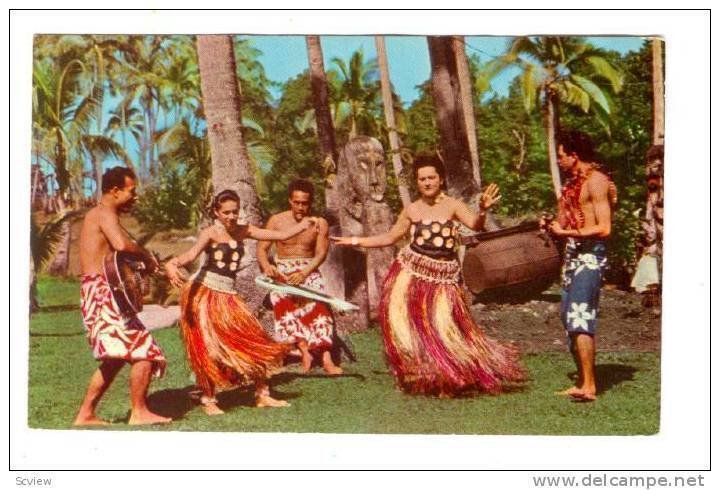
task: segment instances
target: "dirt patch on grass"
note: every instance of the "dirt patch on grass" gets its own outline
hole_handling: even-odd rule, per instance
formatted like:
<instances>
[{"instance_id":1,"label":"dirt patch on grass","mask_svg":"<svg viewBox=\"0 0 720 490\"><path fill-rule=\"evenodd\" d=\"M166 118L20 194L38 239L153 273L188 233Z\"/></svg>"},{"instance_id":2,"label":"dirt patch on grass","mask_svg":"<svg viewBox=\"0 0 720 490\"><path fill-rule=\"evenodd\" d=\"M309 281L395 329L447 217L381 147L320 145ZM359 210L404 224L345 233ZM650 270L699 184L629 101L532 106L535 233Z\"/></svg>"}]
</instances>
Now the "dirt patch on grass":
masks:
<instances>
[{"instance_id":1,"label":"dirt patch on grass","mask_svg":"<svg viewBox=\"0 0 720 490\"><path fill-rule=\"evenodd\" d=\"M567 351L566 336L560 321L558 312L560 301L559 289L550 289L538 298L519 304L475 304L472 308L473 317L492 337L514 341L525 352ZM599 320L597 338L597 347L599 351L628 351L655 352L660 350L661 321L659 308L647 308L641 305L641 294L616 289L604 288L601 294Z\"/></svg>"}]
</instances>

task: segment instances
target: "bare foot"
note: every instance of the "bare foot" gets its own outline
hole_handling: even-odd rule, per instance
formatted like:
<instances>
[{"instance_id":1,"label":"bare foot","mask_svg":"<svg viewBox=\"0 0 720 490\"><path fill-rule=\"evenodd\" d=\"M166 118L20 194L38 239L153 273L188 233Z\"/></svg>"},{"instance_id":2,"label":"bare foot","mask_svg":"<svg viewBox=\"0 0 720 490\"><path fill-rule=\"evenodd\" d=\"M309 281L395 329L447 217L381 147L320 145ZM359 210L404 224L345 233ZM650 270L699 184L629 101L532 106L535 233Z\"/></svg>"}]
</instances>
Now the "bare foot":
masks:
<instances>
[{"instance_id":1,"label":"bare foot","mask_svg":"<svg viewBox=\"0 0 720 490\"><path fill-rule=\"evenodd\" d=\"M580 388L576 386L573 386L565 390L555 392L555 395L562 396L575 396L581 392Z\"/></svg>"},{"instance_id":2,"label":"bare foot","mask_svg":"<svg viewBox=\"0 0 720 490\"><path fill-rule=\"evenodd\" d=\"M329 351L324 351L322 357L322 361L323 367L326 373L331 376L337 376L343 374L343 370L333 362L332 358Z\"/></svg>"},{"instance_id":3,"label":"bare foot","mask_svg":"<svg viewBox=\"0 0 720 490\"><path fill-rule=\"evenodd\" d=\"M202 405L202 409L206 415L210 416L221 415L225 413L225 412L218 407L216 403L208 403Z\"/></svg>"},{"instance_id":4,"label":"bare foot","mask_svg":"<svg viewBox=\"0 0 720 490\"><path fill-rule=\"evenodd\" d=\"M164 417L154 413L148 410L138 413L134 412L132 413L128 422L128 425L139 425L162 424L166 424L172 422L172 418Z\"/></svg>"},{"instance_id":5,"label":"bare foot","mask_svg":"<svg viewBox=\"0 0 720 490\"><path fill-rule=\"evenodd\" d=\"M577 390L579 391L570 395L577 401L591 402L596 400L597 396L595 390Z\"/></svg>"},{"instance_id":6,"label":"bare foot","mask_svg":"<svg viewBox=\"0 0 720 490\"><path fill-rule=\"evenodd\" d=\"M338 376L343 374L343 370L341 367L334 365L330 365L328 366L324 366L324 369L327 374L331 376Z\"/></svg>"},{"instance_id":7,"label":"bare foot","mask_svg":"<svg viewBox=\"0 0 720 490\"><path fill-rule=\"evenodd\" d=\"M263 408L272 407L270 408L281 407L287 407L291 405L287 402L282 400L275 399L268 395L264 395L256 398L256 407Z\"/></svg>"},{"instance_id":8,"label":"bare foot","mask_svg":"<svg viewBox=\"0 0 720 490\"><path fill-rule=\"evenodd\" d=\"M104 426L111 425L110 422L104 420L94 415L90 416L83 416L82 418L79 414L73 423L74 426Z\"/></svg>"}]
</instances>

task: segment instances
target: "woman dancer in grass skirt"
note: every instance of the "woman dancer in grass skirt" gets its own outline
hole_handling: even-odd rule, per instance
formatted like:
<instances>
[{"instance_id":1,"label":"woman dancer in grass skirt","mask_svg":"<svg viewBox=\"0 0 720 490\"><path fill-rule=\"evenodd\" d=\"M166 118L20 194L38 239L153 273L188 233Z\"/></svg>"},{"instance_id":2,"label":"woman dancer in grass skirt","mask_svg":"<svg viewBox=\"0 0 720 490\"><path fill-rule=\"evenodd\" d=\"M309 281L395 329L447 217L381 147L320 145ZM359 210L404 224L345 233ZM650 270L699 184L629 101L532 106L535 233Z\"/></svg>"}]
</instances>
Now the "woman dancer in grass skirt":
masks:
<instances>
[{"instance_id":1,"label":"woman dancer in grass skirt","mask_svg":"<svg viewBox=\"0 0 720 490\"><path fill-rule=\"evenodd\" d=\"M385 234L368 237L332 237L337 244L346 246L381 247L392 245L410 232L411 242L399 252L384 281L379 312L387 360L400 388L410 393L422 393L449 397L472 391L479 392L499 393L508 382L520 382L526 378L516 349L487 337L473 320L460 285L460 266L457 253L458 238L457 229L459 222L474 230L483 229L486 210L500 199L497 186L492 183L480 198L480 214L475 214L463 203L442 193L445 169L435 155L416 158L414 169L421 198L407 206L401 213L396 224Z\"/></svg>"},{"instance_id":2,"label":"woman dancer in grass skirt","mask_svg":"<svg viewBox=\"0 0 720 490\"><path fill-rule=\"evenodd\" d=\"M271 339L252 315L233 286L243 252L243 240L249 238L260 240L285 240L315 225L314 220L306 219L283 231L261 229L251 225L238 223L239 209L239 196L233 191L227 190L218 194L213 201L213 209L216 219L214 224L202 230L195 245L191 249L167 262L166 268L173 284L182 288L180 325L189 361L203 393L201 400L204 411L209 415L223 414L215 398L216 390L254 381L256 385L255 398L257 407L274 407L287 406L287 402L271 398L267 379L272 373L281 367L283 359L291 346L278 343ZM187 284L178 268L193 261L204 250L207 254L207 260Z\"/></svg>"}]
</instances>

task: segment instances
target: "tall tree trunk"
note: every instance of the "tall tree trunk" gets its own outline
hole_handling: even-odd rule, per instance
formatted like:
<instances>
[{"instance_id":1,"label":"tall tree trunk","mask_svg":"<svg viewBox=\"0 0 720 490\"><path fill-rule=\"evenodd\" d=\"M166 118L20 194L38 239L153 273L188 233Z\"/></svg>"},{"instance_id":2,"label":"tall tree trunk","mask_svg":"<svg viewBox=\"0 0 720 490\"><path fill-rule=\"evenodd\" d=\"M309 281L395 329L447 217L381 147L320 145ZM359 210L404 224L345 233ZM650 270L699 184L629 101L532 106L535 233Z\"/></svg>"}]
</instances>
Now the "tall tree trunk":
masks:
<instances>
[{"instance_id":1,"label":"tall tree trunk","mask_svg":"<svg viewBox=\"0 0 720 490\"><path fill-rule=\"evenodd\" d=\"M460 104L469 152L471 160L471 165L474 182L478 190L482 188L482 182L480 161L478 147L471 78L465 50L464 38L461 36L455 36L452 43L456 66L460 97ZM488 230L498 230L499 226L492 212L488 210L486 215L485 228ZM477 199L473 199L469 204L474 208L479 206Z\"/></svg>"},{"instance_id":2,"label":"tall tree trunk","mask_svg":"<svg viewBox=\"0 0 720 490\"><path fill-rule=\"evenodd\" d=\"M30 290L29 288L30 312L31 314L39 310L39 304L37 296L37 277L33 259L31 252L29 261L30 263Z\"/></svg>"},{"instance_id":3,"label":"tall tree trunk","mask_svg":"<svg viewBox=\"0 0 720 490\"><path fill-rule=\"evenodd\" d=\"M102 186L101 188L102 181L103 169L102 164L102 160L98 158L98 156L92 148L88 153L89 153L93 170L95 175L96 185L96 202L99 203L102 197Z\"/></svg>"},{"instance_id":4,"label":"tall tree trunk","mask_svg":"<svg viewBox=\"0 0 720 490\"><path fill-rule=\"evenodd\" d=\"M150 122L149 111L147 107L143 104L143 129L140 146L141 157L140 164L140 173L139 178L144 181L147 179L148 167L149 167L148 160L148 154L149 142L151 138L149 135L149 131Z\"/></svg>"},{"instance_id":5,"label":"tall tree trunk","mask_svg":"<svg viewBox=\"0 0 720 490\"><path fill-rule=\"evenodd\" d=\"M556 110L556 103L555 96L546 88L545 101L545 121L548 158L554 191L557 199L561 194L561 190L562 186L560 173L557 161L556 140L557 117Z\"/></svg>"},{"instance_id":6,"label":"tall tree trunk","mask_svg":"<svg viewBox=\"0 0 720 490\"><path fill-rule=\"evenodd\" d=\"M62 218L67 212L66 201L70 185L70 177L67 167L66 154L61 129L56 126L56 156L55 163L56 177L58 188L55 198L55 206L59 217ZM61 237L51 262L48 268L48 272L54 275L65 275L68 269L69 261L70 235L70 226L69 219L62 224L61 231Z\"/></svg>"},{"instance_id":7,"label":"tall tree trunk","mask_svg":"<svg viewBox=\"0 0 720 490\"><path fill-rule=\"evenodd\" d=\"M123 148L127 151L127 123L126 108L124 102L121 105L121 136Z\"/></svg>"},{"instance_id":8,"label":"tall tree trunk","mask_svg":"<svg viewBox=\"0 0 720 490\"><path fill-rule=\"evenodd\" d=\"M149 122L149 131L148 148L149 146L148 155L148 166L147 170L149 176L154 174L155 168L155 137L157 125L157 117L156 112L157 112L153 106L153 102L154 98L152 96L150 100Z\"/></svg>"},{"instance_id":9,"label":"tall tree trunk","mask_svg":"<svg viewBox=\"0 0 720 490\"><path fill-rule=\"evenodd\" d=\"M478 149L477 138L470 73L466 55L464 41L462 36L453 36L453 50L457 67L462 111L469 151L471 159L473 176L476 186L481 189L481 178L480 163Z\"/></svg>"},{"instance_id":10,"label":"tall tree trunk","mask_svg":"<svg viewBox=\"0 0 720 490\"><path fill-rule=\"evenodd\" d=\"M39 149L36 149L35 164L34 170L35 170L32 174L31 200L31 211L35 209L39 185L40 175L41 174L40 159Z\"/></svg>"},{"instance_id":11,"label":"tall tree trunk","mask_svg":"<svg viewBox=\"0 0 720 490\"><path fill-rule=\"evenodd\" d=\"M657 37L652 40L652 63L653 85L653 145L659 145L664 144L664 86L663 63L663 41Z\"/></svg>"},{"instance_id":12,"label":"tall tree trunk","mask_svg":"<svg viewBox=\"0 0 720 490\"><path fill-rule=\"evenodd\" d=\"M337 162L337 156L332 117L330 109L329 94L326 76L324 66L323 55L319 36L306 36L306 41L310 73L311 92L313 97L319 142L324 159L330 158L333 162ZM335 168L329 173L336 174Z\"/></svg>"},{"instance_id":13,"label":"tall tree trunk","mask_svg":"<svg viewBox=\"0 0 720 490\"><path fill-rule=\"evenodd\" d=\"M480 190L475 181L472 166L472 159L467 136L465 119L463 114L462 103L456 58L453 46L453 38L449 36L428 36L428 42L431 65L431 77L432 95L436 110L436 117L447 176L446 182L450 194L468 203L476 204L476 197Z\"/></svg>"},{"instance_id":14,"label":"tall tree trunk","mask_svg":"<svg viewBox=\"0 0 720 490\"><path fill-rule=\"evenodd\" d=\"M93 91L93 96L96 100L97 107L96 120L96 135L103 135L102 119L104 114L103 110L105 73L105 62L101 48L96 43L92 46L96 56L96 76ZM102 160L97 158L99 155L93 155L91 151L91 160L94 169L96 180L96 202L100 202L102 195L101 185L102 185L103 164Z\"/></svg>"},{"instance_id":15,"label":"tall tree trunk","mask_svg":"<svg viewBox=\"0 0 720 490\"><path fill-rule=\"evenodd\" d=\"M400 151L400 143L396 125L389 73L389 70L384 40L384 36L375 36L376 49L380 74L380 79L384 110L386 124L388 131L388 137L391 149L393 167L398 184L398 190L403 206L408 206L411 202L409 191L407 187L403 182L403 175L402 171L403 167Z\"/></svg>"},{"instance_id":16,"label":"tall tree trunk","mask_svg":"<svg viewBox=\"0 0 720 490\"><path fill-rule=\"evenodd\" d=\"M204 112L207 123L212 165L212 181L215 194L227 188L236 191L241 198L241 207L251 224L261 226L260 204L255 187L255 179L242 131L241 94L237 78L232 36L226 35L198 35L197 40L197 48ZM261 304L264 294L254 283L254 277L260 273L256 257L256 242L248 239L245 244L245 253L236 282L236 286L252 312Z\"/></svg>"},{"instance_id":17,"label":"tall tree trunk","mask_svg":"<svg viewBox=\"0 0 720 490\"><path fill-rule=\"evenodd\" d=\"M336 146L333 123L330 108L328 85L324 68L323 54L319 36L306 36L306 42L309 66L311 90L315 112L317 132L325 176L325 202L326 212L325 217L328 222L330 235L335 236L341 235L339 212L341 203L336 181L338 156ZM333 295L345 298L345 276L342 250L337 247L330 247L326 260L321 266L321 270L327 282L328 292Z\"/></svg>"}]
</instances>

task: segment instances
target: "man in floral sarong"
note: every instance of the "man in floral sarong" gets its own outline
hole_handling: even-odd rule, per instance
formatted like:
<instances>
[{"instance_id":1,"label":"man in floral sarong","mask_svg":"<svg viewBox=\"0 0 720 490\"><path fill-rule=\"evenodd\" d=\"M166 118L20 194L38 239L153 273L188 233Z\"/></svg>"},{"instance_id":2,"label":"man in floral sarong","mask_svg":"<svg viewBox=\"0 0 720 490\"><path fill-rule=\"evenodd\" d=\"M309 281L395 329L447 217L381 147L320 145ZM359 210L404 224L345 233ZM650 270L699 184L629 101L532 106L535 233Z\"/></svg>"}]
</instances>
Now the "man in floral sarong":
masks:
<instances>
[{"instance_id":1,"label":"man in floral sarong","mask_svg":"<svg viewBox=\"0 0 720 490\"><path fill-rule=\"evenodd\" d=\"M131 364L130 381L131 412L128 423L134 425L168 423L171 419L151 412L147 405L147 390L152 376L161 377L167 364L165 358L149 332L137 317L127 318L122 315L114 298L103 270L103 258L112 251L122 251L136 254L144 260L149 267L158 267L151 255L136 243L120 225L119 213L129 209L136 200L135 188L136 180L133 172L124 167L114 167L104 174L102 180L102 196L98 204L85 215L81 231L79 246L82 275L81 298L81 313L93 355L101 364L91 377L85 397L75 420L74 425L105 425L109 423L96 416L97 405L122 367L127 363Z\"/></svg>"},{"instance_id":2,"label":"man in floral sarong","mask_svg":"<svg viewBox=\"0 0 720 490\"><path fill-rule=\"evenodd\" d=\"M301 354L303 371L307 372L312 368L313 357L319 357L326 372L331 375L342 375L342 369L334 364L331 354L333 339L334 320L329 307L323 303L292 295L272 291L270 298L273 306L275 334L278 340L296 344ZM327 221L318 217L318 226L307 230L286 241L275 242L276 251L273 264L268 253L272 242L260 242L257 249L259 267L269 277L293 285L322 291L325 287L325 283L318 269L326 258L329 246ZM271 216L266 226L269 230L281 230L293 225L309 215L313 197L313 187L310 182L297 178L290 184L288 194L289 210Z\"/></svg>"},{"instance_id":3,"label":"man in floral sarong","mask_svg":"<svg viewBox=\"0 0 720 490\"><path fill-rule=\"evenodd\" d=\"M593 143L586 134L576 131L559 135L557 151L559 167L567 177L558 204L558 218L549 223L541 222L549 231L558 237L567 239L562 275L561 308L561 319L568 335L569 345L578 369L577 384L557 394L570 396L581 401L595 401L597 393L595 375L595 335L603 273L607 266L606 252L607 248L606 239L610 236L612 216L611 206L616 199L616 189L609 177L597 166Z\"/></svg>"}]
</instances>

